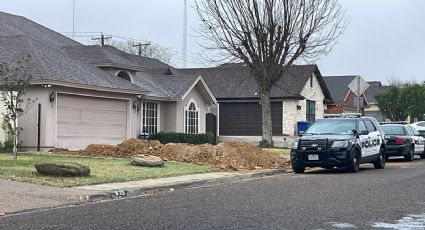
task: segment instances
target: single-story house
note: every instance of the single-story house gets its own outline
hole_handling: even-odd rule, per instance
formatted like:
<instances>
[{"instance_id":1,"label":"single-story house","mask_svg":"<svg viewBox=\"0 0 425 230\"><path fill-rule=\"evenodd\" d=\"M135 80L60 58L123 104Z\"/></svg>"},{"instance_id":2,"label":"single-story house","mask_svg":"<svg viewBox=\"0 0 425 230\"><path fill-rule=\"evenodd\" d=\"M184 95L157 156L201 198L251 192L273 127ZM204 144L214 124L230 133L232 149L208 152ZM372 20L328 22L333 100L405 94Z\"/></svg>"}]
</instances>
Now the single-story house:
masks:
<instances>
[{"instance_id":1,"label":"single-story house","mask_svg":"<svg viewBox=\"0 0 425 230\"><path fill-rule=\"evenodd\" d=\"M349 88L349 84L353 82L358 76L356 75L348 75L346 76L324 76L323 78L330 93L333 100L333 103L328 104L327 107L326 112L330 114L349 113L357 113L357 105L355 101L356 97L357 97L355 93ZM361 95L363 102L360 107L360 112L364 115L364 105L367 105L366 96L363 94Z\"/></svg>"},{"instance_id":2,"label":"single-story house","mask_svg":"<svg viewBox=\"0 0 425 230\"><path fill-rule=\"evenodd\" d=\"M257 85L253 76L248 68L244 64L227 64L214 68L182 69L169 69L165 70L167 74L184 75L201 75L205 80L218 102L217 110L218 120L218 133L219 137L237 136L262 136L261 113L261 108ZM327 103L330 103L332 99L319 70L316 65L301 65L290 67L283 75L279 82L272 88L271 97L272 131L274 136L296 135L296 125L298 121L305 121L312 122L317 118L322 118Z\"/></svg>"},{"instance_id":3,"label":"single-story house","mask_svg":"<svg viewBox=\"0 0 425 230\"><path fill-rule=\"evenodd\" d=\"M387 120L384 114L378 106L377 99L376 101L376 96L385 92L390 89L390 86L386 86L384 85L379 81L369 81L368 84L369 84L369 88L365 91L366 101L367 101L367 105L364 110L365 117L366 116L370 116L375 118L380 122L384 122Z\"/></svg>"},{"instance_id":4,"label":"single-story house","mask_svg":"<svg viewBox=\"0 0 425 230\"><path fill-rule=\"evenodd\" d=\"M38 99L29 112L20 118L18 124L23 129L20 136L20 148L24 150L60 148L81 149L92 143L117 144L126 139L136 137L144 131L149 132L166 131L196 133L206 132L205 118L209 108L217 102L203 78L199 76L157 76L153 78L143 73L149 68L164 68L169 66L159 61L128 54L109 46L85 46L32 21L22 17L0 12L0 62L13 63L25 56L30 55L31 86L26 95Z\"/></svg>"}]
</instances>

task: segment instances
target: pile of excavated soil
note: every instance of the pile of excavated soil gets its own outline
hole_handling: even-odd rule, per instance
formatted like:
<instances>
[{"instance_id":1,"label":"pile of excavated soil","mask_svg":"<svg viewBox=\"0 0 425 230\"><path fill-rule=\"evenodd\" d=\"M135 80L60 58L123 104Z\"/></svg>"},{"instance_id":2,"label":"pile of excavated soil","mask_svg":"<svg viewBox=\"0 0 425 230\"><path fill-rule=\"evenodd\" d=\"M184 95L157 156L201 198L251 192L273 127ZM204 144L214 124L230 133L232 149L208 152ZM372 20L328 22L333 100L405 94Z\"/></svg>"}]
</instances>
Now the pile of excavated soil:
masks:
<instances>
[{"instance_id":1,"label":"pile of excavated soil","mask_svg":"<svg viewBox=\"0 0 425 230\"><path fill-rule=\"evenodd\" d=\"M61 149L53 151L59 154L74 154L88 156L95 156L110 157L127 158L131 156L140 154L157 156L162 158L167 161L173 161L189 163L201 165L206 165L225 170L250 170L264 168L286 168L289 164L288 160L262 150L250 144L243 142L224 142L217 145L205 144L197 145L178 143L171 143L163 145L158 141L147 141L135 139L129 139L118 145L89 145L85 150L74 152Z\"/></svg>"}]
</instances>

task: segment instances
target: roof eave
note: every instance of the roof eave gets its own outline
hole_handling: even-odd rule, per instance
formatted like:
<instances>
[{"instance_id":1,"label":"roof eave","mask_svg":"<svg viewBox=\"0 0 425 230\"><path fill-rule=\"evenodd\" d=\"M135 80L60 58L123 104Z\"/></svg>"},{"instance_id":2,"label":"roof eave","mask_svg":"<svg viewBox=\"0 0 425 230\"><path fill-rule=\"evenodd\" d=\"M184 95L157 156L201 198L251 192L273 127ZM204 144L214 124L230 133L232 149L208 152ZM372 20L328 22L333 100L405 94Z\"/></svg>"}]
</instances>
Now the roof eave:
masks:
<instances>
[{"instance_id":1,"label":"roof eave","mask_svg":"<svg viewBox=\"0 0 425 230\"><path fill-rule=\"evenodd\" d=\"M99 91L108 92L120 93L129 94L139 95L148 93L150 92L142 89L138 90L126 89L115 88L111 88L96 86L86 85L74 83L65 82L52 80L32 80L30 85L40 85L47 84L66 87L82 89Z\"/></svg>"}]
</instances>

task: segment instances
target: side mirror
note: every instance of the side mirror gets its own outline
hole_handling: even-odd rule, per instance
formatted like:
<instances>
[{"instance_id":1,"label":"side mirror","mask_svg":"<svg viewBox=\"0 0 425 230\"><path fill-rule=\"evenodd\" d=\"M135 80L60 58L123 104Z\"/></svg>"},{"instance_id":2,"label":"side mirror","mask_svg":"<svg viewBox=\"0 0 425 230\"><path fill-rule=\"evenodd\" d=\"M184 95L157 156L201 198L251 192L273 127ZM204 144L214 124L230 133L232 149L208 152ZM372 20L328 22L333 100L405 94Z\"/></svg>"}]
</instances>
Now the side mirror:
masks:
<instances>
[{"instance_id":1,"label":"side mirror","mask_svg":"<svg viewBox=\"0 0 425 230\"><path fill-rule=\"evenodd\" d=\"M354 130L353 128L352 133L357 136L358 134L358 132L355 128Z\"/></svg>"},{"instance_id":2,"label":"side mirror","mask_svg":"<svg viewBox=\"0 0 425 230\"><path fill-rule=\"evenodd\" d=\"M365 130L364 130L360 132L360 135L368 135L369 133L369 131Z\"/></svg>"}]
</instances>

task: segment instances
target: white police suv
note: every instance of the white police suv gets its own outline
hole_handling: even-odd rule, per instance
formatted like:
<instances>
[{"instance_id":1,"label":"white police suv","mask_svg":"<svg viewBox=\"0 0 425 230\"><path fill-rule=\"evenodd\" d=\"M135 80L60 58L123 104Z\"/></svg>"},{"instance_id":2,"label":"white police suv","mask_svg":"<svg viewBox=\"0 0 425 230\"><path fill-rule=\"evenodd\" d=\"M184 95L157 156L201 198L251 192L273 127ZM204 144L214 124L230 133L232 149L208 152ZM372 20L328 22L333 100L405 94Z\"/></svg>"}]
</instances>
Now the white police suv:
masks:
<instances>
[{"instance_id":1,"label":"white police suv","mask_svg":"<svg viewBox=\"0 0 425 230\"><path fill-rule=\"evenodd\" d=\"M359 165L363 163L372 163L376 169L383 169L385 165L386 154L385 139L384 133L376 119L369 117L363 117L359 114L343 114L339 115L324 115L325 118L315 121L312 125L291 147L291 162L294 173L303 173L306 167L320 167L330 169L337 167L344 167L354 173L359 171Z\"/></svg>"}]
</instances>

